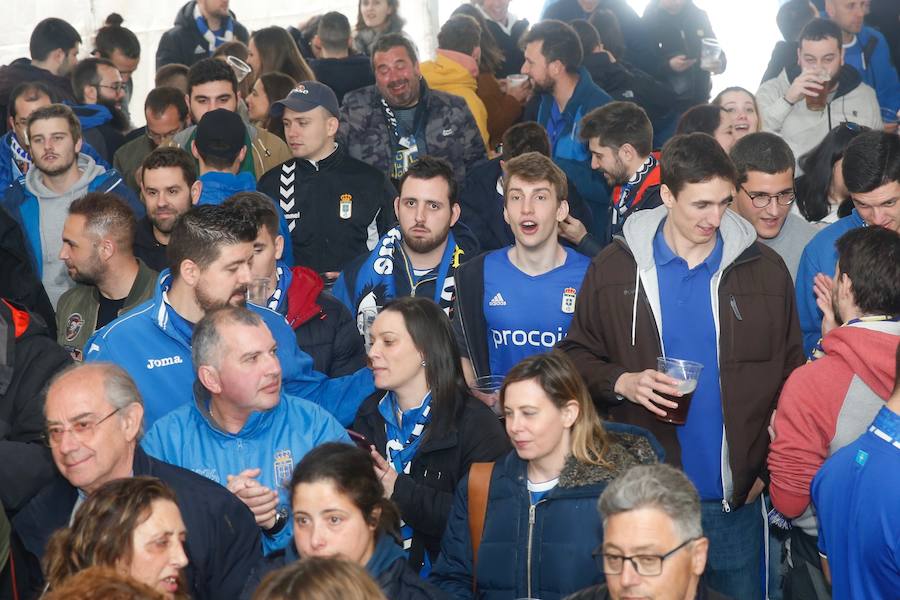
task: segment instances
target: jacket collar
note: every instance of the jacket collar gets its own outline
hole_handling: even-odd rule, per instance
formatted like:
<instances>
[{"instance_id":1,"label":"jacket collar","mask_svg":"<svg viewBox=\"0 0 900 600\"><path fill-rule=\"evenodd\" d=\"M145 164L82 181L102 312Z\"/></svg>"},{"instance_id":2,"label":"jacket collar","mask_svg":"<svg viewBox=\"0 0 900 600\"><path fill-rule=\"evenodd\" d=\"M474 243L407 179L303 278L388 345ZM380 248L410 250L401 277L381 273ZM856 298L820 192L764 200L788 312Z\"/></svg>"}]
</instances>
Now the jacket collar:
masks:
<instances>
[{"instance_id":1,"label":"jacket collar","mask_svg":"<svg viewBox=\"0 0 900 600\"><path fill-rule=\"evenodd\" d=\"M271 409L266 411L254 411L248 418L239 432L235 433L230 433L222 429L211 416L209 409L210 392L196 379L193 386L194 399L193 408L207 426L210 432L219 437L230 439L244 439L253 438L261 432L268 430L285 404L285 397L283 389L279 392L279 403Z\"/></svg>"}]
</instances>

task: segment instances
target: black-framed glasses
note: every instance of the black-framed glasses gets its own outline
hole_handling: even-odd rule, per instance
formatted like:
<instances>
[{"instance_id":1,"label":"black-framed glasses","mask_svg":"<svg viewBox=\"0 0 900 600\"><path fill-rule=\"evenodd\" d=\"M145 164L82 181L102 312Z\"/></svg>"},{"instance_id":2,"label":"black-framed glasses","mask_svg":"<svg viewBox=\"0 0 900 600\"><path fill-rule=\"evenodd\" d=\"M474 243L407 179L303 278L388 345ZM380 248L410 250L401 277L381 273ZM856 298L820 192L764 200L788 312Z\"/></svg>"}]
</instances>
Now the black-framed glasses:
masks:
<instances>
[{"instance_id":1,"label":"black-framed glasses","mask_svg":"<svg viewBox=\"0 0 900 600\"><path fill-rule=\"evenodd\" d=\"M75 421L70 427L64 427L60 425L55 425L48 427L44 435L45 442L48 446L53 447L58 446L61 442L66 432L69 431L80 441L86 441L92 438L97 427L117 413L122 409L118 408L107 415L96 421L86 418Z\"/></svg>"},{"instance_id":2,"label":"black-framed glasses","mask_svg":"<svg viewBox=\"0 0 900 600\"><path fill-rule=\"evenodd\" d=\"M759 208L766 208L774 200L779 206L789 206L795 201L796 197L794 190L780 192L776 194L770 194L763 192L750 192L740 184L740 189L749 197L754 207Z\"/></svg>"},{"instance_id":3,"label":"black-framed glasses","mask_svg":"<svg viewBox=\"0 0 900 600\"><path fill-rule=\"evenodd\" d=\"M596 549L593 555L602 557L602 569L605 575L618 575L622 573L626 561L631 563L632 567L639 575L651 577L661 575L663 562L690 543L701 538L694 537L686 540L670 551L661 555L646 554L627 556L619 554L602 552L601 548Z\"/></svg>"},{"instance_id":4,"label":"black-framed glasses","mask_svg":"<svg viewBox=\"0 0 900 600\"><path fill-rule=\"evenodd\" d=\"M121 92L125 92L127 88L125 82L118 82L113 84L95 84L95 87L100 88L104 88L113 90L117 93Z\"/></svg>"}]
</instances>

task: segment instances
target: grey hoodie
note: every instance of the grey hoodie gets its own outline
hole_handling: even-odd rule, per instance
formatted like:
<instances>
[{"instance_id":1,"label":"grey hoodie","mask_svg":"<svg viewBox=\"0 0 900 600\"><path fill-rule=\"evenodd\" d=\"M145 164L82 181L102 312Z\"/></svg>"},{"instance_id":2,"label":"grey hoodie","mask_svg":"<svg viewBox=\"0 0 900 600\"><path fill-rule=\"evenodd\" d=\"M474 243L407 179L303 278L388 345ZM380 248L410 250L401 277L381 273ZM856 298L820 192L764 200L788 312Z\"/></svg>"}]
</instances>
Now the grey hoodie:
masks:
<instances>
[{"instance_id":1,"label":"grey hoodie","mask_svg":"<svg viewBox=\"0 0 900 600\"><path fill-rule=\"evenodd\" d=\"M656 208L636 212L626 220L623 229L624 238L636 262L637 279L645 292L655 320L660 338L660 347L665 355L665 347L662 338L662 319L660 293L653 251L653 241L660 224L668 214L667 206L663 205ZM718 288L724 273L740 255L756 241L757 233L752 224L730 209L724 212L719 229L723 242L723 253L719 268L713 275L710 281L710 300L716 331L717 342L720 335ZM724 498L731 498L733 494L733 482L727 441L723 425L722 438L722 452L720 457ZM636 282L632 315L632 346L635 342L635 331L637 319L637 304L639 295Z\"/></svg>"},{"instance_id":2,"label":"grey hoodie","mask_svg":"<svg viewBox=\"0 0 900 600\"><path fill-rule=\"evenodd\" d=\"M78 154L77 164L81 175L78 181L67 191L61 194L50 190L44 183L39 168L28 169L25 180L25 189L38 199L42 256L42 282L54 308L63 293L74 286L64 262L59 259L59 254L62 247L62 237L63 227L71 203L76 199L85 195L92 180L106 172L104 168L96 164L94 159L84 154Z\"/></svg>"}]
</instances>

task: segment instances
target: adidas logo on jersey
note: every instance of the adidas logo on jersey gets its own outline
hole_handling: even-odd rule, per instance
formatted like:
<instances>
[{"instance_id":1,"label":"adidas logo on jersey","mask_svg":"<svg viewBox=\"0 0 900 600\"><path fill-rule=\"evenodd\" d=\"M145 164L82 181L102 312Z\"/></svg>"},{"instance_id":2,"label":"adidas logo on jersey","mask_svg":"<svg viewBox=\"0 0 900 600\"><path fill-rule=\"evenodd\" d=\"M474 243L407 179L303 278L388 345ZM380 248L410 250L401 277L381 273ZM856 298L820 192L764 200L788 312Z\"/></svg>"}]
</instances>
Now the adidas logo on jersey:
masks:
<instances>
[{"instance_id":1,"label":"adidas logo on jersey","mask_svg":"<svg viewBox=\"0 0 900 600\"><path fill-rule=\"evenodd\" d=\"M499 292L489 301L489 306L505 306L508 304Z\"/></svg>"}]
</instances>

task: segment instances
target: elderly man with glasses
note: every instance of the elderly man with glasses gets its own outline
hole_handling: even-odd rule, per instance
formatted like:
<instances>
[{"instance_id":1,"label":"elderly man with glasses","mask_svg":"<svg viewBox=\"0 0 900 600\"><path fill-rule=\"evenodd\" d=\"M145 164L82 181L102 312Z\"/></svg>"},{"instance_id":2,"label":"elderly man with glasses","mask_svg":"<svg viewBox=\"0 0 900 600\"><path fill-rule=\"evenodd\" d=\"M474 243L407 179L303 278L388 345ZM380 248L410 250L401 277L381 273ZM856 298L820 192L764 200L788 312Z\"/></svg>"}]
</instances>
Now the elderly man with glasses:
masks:
<instances>
[{"instance_id":1,"label":"elderly man with glasses","mask_svg":"<svg viewBox=\"0 0 900 600\"><path fill-rule=\"evenodd\" d=\"M740 139L731 149L730 156L738 172L738 186L733 209L752 224L757 231L758 241L768 246L780 255L795 281L801 255L806 245L815 235L817 231L813 225L791 211L795 199L794 184L794 172L795 158L787 142L775 134L761 132L748 135Z\"/></svg>"},{"instance_id":2,"label":"elderly man with glasses","mask_svg":"<svg viewBox=\"0 0 900 600\"><path fill-rule=\"evenodd\" d=\"M47 392L44 410L47 442L59 475L38 493L13 519L13 527L28 555L16 564L16 574L24 597L36 597L41 585L40 560L54 531L67 525L84 499L105 483L115 479L140 475L158 477L175 491L179 508L190 533L187 548L190 563L185 571L188 592L191 598L213 600L238 597L251 570L261 556L260 538L251 512L225 488L189 471L151 458L138 447L144 412L142 399L133 381L123 369L110 363L91 363L64 370L51 380Z\"/></svg>"},{"instance_id":3,"label":"elderly man with glasses","mask_svg":"<svg viewBox=\"0 0 900 600\"><path fill-rule=\"evenodd\" d=\"M565 600L619 600L638 597L659 600L727 600L724 596L702 585L701 578L706 566L709 540L703 535L699 494L684 473L667 464L635 466L607 487L600 496L598 507L603 520L604 542L594 553L605 575L606 583L586 589L570 596Z\"/></svg>"}]
</instances>

